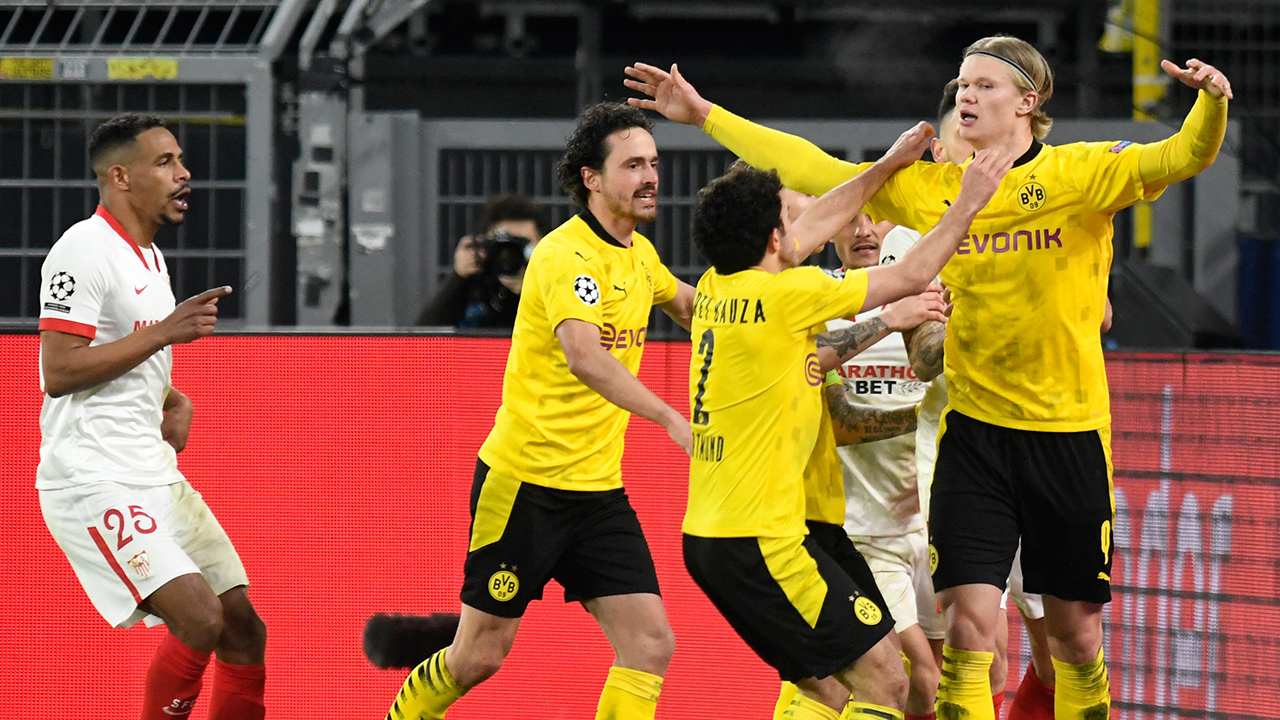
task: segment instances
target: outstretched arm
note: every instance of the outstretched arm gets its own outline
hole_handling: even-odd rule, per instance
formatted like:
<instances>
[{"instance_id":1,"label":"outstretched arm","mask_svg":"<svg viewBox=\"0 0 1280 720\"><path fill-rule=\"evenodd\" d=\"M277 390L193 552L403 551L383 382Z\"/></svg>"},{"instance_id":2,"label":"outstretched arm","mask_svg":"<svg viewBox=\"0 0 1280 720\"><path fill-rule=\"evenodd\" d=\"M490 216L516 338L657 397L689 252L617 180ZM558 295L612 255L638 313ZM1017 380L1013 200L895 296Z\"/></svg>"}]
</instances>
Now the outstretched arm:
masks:
<instances>
[{"instance_id":1,"label":"outstretched arm","mask_svg":"<svg viewBox=\"0 0 1280 720\"><path fill-rule=\"evenodd\" d=\"M45 392L53 398L92 388L122 376L168 345L190 342L213 333L217 318L217 300L231 292L231 287L224 286L205 291L181 303L166 318L155 324L143 327L117 340L94 346L90 338L54 330L41 330L41 359Z\"/></svg>"},{"instance_id":2,"label":"outstretched arm","mask_svg":"<svg viewBox=\"0 0 1280 720\"><path fill-rule=\"evenodd\" d=\"M902 134L884 155L863 172L826 193L809 205L791 225L789 238L783 242L782 253L789 264L797 264L835 236L857 217L866 203L881 187L886 179L897 170L918 160L934 134L933 127L922 121ZM893 300L913 293L904 293ZM925 290L923 286L914 292Z\"/></svg>"},{"instance_id":3,"label":"outstretched arm","mask_svg":"<svg viewBox=\"0 0 1280 720\"><path fill-rule=\"evenodd\" d=\"M1191 87L1200 89L1197 100L1178 133L1162 141L1146 145L1140 150L1139 171L1144 185L1150 189L1157 189L1188 178L1200 172L1213 163L1222 144L1226 129L1228 102L1233 96L1229 80L1212 66L1192 58L1184 69L1165 59L1161 64L1166 73Z\"/></svg>"},{"instance_id":4,"label":"outstretched arm","mask_svg":"<svg viewBox=\"0 0 1280 720\"><path fill-rule=\"evenodd\" d=\"M692 84L685 80L674 63L669 72L648 64L638 62L624 70L629 77L623 82L628 88L646 94L648 98L629 98L628 103L636 107L655 111L673 121L698 127L750 165L764 170L775 169L786 187L811 195L821 195L853 177L865 167L835 158L805 139L759 125L737 116L701 97Z\"/></svg>"},{"instance_id":5,"label":"outstretched arm","mask_svg":"<svg viewBox=\"0 0 1280 720\"><path fill-rule=\"evenodd\" d=\"M908 297L886 306L880 314L841 329L827 331L816 335L817 354L820 366L824 373L840 366L893 332L905 332L926 322L945 318L946 304L938 286L932 286L924 293Z\"/></svg>"},{"instance_id":6,"label":"outstretched arm","mask_svg":"<svg viewBox=\"0 0 1280 720\"><path fill-rule=\"evenodd\" d=\"M954 254L977 214L985 207L1014 161L1013 153L1004 150L984 149L966 166L962 180L960 193L935 226L922 237L901 260L893 264L869 268L867 294L863 309L873 307L924 291Z\"/></svg>"}]
</instances>

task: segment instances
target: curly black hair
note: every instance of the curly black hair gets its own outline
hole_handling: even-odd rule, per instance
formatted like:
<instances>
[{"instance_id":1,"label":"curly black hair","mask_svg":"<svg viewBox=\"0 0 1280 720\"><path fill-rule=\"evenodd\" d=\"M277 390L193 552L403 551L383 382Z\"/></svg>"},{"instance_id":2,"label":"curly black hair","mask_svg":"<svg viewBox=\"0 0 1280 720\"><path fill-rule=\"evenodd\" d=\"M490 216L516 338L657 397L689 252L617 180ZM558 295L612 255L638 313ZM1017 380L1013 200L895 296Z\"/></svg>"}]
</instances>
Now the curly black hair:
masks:
<instances>
[{"instance_id":1,"label":"curly black hair","mask_svg":"<svg viewBox=\"0 0 1280 720\"><path fill-rule=\"evenodd\" d=\"M126 113L105 121L94 130L89 140L88 152L91 165L97 172L106 168L98 168L99 161L108 152L131 143L142 133L153 128L166 126L164 121L157 116L137 113Z\"/></svg>"},{"instance_id":2,"label":"curly black hair","mask_svg":"<svg viewBox=\"0 0 1280 720\"><path fill-rule=\"evenodd\" d=\"M762 171L740 162L734 164L724 175L714 180L699 191L692 219L692 236L700 254L722 275L738 272L758 264L764 258L772 231L782 228L780 192L783 186L775 170Z\"/></svg>"},{"instance_id":3,"label":"curly black hair","mask_svg":"<svg viewBox=\"0 0 1280 720\"><path fill-rule=\"evenodd\" d=\"M584 110L579 117L573 134L566 139L566 149L558 167L559 180L567 193L571 195L579 206L586 208L589 192L582 181L581 168L588 167L598 171L602 169L608 151L607 140L614 132L635 127L652 133L653 123L647 115L639 109L623 103L601 102Z\"/></svg>"}]
</instances>

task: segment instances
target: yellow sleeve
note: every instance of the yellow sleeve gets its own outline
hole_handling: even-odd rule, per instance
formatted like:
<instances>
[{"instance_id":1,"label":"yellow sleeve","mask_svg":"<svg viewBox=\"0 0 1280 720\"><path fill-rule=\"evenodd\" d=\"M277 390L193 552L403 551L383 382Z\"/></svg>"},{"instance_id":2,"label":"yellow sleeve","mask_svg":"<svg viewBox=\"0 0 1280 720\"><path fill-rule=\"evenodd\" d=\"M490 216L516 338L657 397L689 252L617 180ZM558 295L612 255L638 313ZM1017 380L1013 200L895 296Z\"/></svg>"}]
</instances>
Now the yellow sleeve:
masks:
<instances>
[{"instance_id":1,"label":"yellow sleeve","mask_svg":"<svg viewBox=\"0 0 1280 720\"><path fill-rule=\"evenodd\" d=\"M794 190L811 195L820 195L855 176L862 167L831 156L809 141L799 137L759 125L735 115L717 105L712 108L703 127L704 132L753 167L777 170L784 185Z\"/></svg>"},{"instance_id":2,"label":"yellow sleeve","mask_svg":"<svg viewBox=\"0 0 1280 720\"><path fill-rule=\"evenodd\" d=\"M837 372L833 369L828 372L825 379L824 387L828 387L836 385L840 385L843 381Z\"/></svg>"},{"instance_id":3,"label":"yellow sleeve","mask_svg":"<svg viewBox=\"0 0 1280 720\"><path fill-rule=\"evenodd\" d=\"M788 312L788 323L796 329L814 329L817 324L838 318L846 318L859 312L865 302L868 285L868 276L864 269L850 270L841 281L831 277L819 269L812 267L800 267L782 271L777 278L783 283L780 287Z\"/></svg>"},{"instance_id":4,"label":"yellow sleeve","mask_svg":"<svg viewBox=\"0 0 1280 720\"><path fill-rule=\"evenodd\" d=\"M546 311L549 326L553 331L566 319L577 319L603 327L602 289L600 284L602 275L578 254L556 247L534 255L526 272L525 289L532 285L539 292Z\"/></svg>"},{"instance_id":5,"label":"yellow sleeve","mask_svg":"<svg viewBox=\"0 0 1280 720\"><path fill-rule=\"evenodd\" d=\"M808 140L760 125L740 117L717 105L712 108L703 127L704 132L753 167L776 170L785 186L803 193L818 196L853 178L873 163L854 164L831 156ZM929 229L912 211L920 191L917 185L926 176L932 180L936 163L919 161L894 173L868 202L865 210L877 220L884 220L925 231Z\"/></svg>"},{"instance_id":6,"label":"yellow sleeve","mask_svg":"<svg viewBox=\"0 0 1280 720\"><path fill-rule=\"evenodd\" d=\"M1140 151L1139 172L1143 183L1149 190L1162 189L1173 183L1186 179L1202 171L1214 162L1224 139L1227 122L1228 100L1224 97L1215 98L1202 89L1178 133L1165 140L1144 146Z\"/></svg>"},{"instance_id":7,"label":"yellow sleeve","mask_svg":"<svg viewBox=\"0 0 1280 720\"><path fill-rule=\"evenodd\" d=\"M650 244L648 248L648 253L651 259L652 267L651 277L653 286L653 305L659 305L672 300L676 295L679 288L677 279L661 261L655 248Z\"/></svg>"}]
</instances>

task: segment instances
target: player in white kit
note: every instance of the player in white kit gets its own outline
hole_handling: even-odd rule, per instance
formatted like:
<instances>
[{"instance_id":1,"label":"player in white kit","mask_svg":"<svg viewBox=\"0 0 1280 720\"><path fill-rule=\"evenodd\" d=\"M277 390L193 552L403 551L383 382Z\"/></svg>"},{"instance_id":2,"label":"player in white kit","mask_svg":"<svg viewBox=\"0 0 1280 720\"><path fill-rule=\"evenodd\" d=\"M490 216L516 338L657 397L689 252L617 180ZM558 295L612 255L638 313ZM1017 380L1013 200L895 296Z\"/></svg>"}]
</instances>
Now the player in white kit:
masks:
<instances>
[{"instance_id":1,"label":"player in white kit","mask_svg":"<svg viewBox=\"0 0 1280 720\"><path fill-rule=\"evenodd\" d=\"M189 178L178 143L159 118L128 113L100 125L89 140L89 154L97 179L101 203L93 216L70 227L51 249L41 270L40 374L44 400L41 415L42 438L36 484L45 521L95 607L113 627L165 623L169 630L148 667L141 715L142 720L182 718L191 713L213 652L217 652L208 717L215 720L263 718L265 626L247 597L247 574L232 544L200 496L177 469L176 454L185 446L192 418L192 401L171 386L172 344L190 342L214 332L218 299L231 292L230 286L211 289L176 306L165 261L152 239L160 226L181 224L188 206Z\"/></svg>"},{"instance_id":2,"label":"player in white kit","mask_svg":"<svg viewBox=\"0 0 1280 720\"><path fill-rule=\"evenodd\" d=\"M839 448L845 488L846 530L859 553L866 559L895 620L895 629L909 664L910 687L905 712L907 718L927 717L931 712L940 673L929 640L941 640L945 626L937 610L928 565L928 538L916 483L914 434ZM849 398L859 404L886 411L915 407L924 397L925 383L916 378L910 366L902 335L894 332L838 368ZM919 237L915 232L886 223L874 224L866 213L834 240L837 253L845 268L852 269L892 263L903 256ZM834 331L850 321L831 321L827 326ZM877 310L858 315L858 321L875 316Z\"/></svg>"}]
</instances>

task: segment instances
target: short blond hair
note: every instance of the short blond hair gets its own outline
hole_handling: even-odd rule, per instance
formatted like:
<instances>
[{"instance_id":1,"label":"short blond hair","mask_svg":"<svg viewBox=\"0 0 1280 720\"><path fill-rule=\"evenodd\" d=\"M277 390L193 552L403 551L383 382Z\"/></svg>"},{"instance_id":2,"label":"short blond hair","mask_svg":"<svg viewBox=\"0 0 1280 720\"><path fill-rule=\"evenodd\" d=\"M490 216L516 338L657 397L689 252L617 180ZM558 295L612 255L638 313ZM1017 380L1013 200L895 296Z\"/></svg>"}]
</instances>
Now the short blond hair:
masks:
<instances>
[{"instance_id":1,"label":"short blond hair","mask_svg":"<svg viewBox=\"0 0 1280 720\"><path fill-rule=\"evenodd\" d=\"M1030 44L1016 37L1001 35L982 38L965 49L964 59L976 54L993 56L1012 66L1015 85L1022 92L1037 92L1038 102L1031 114L1031 129L1035 138L1044 139L1049 132L1053 121L1044 111L1043 106L1053 95L1053 71L1043 56Z\"/></svg>"}]
</instances>

